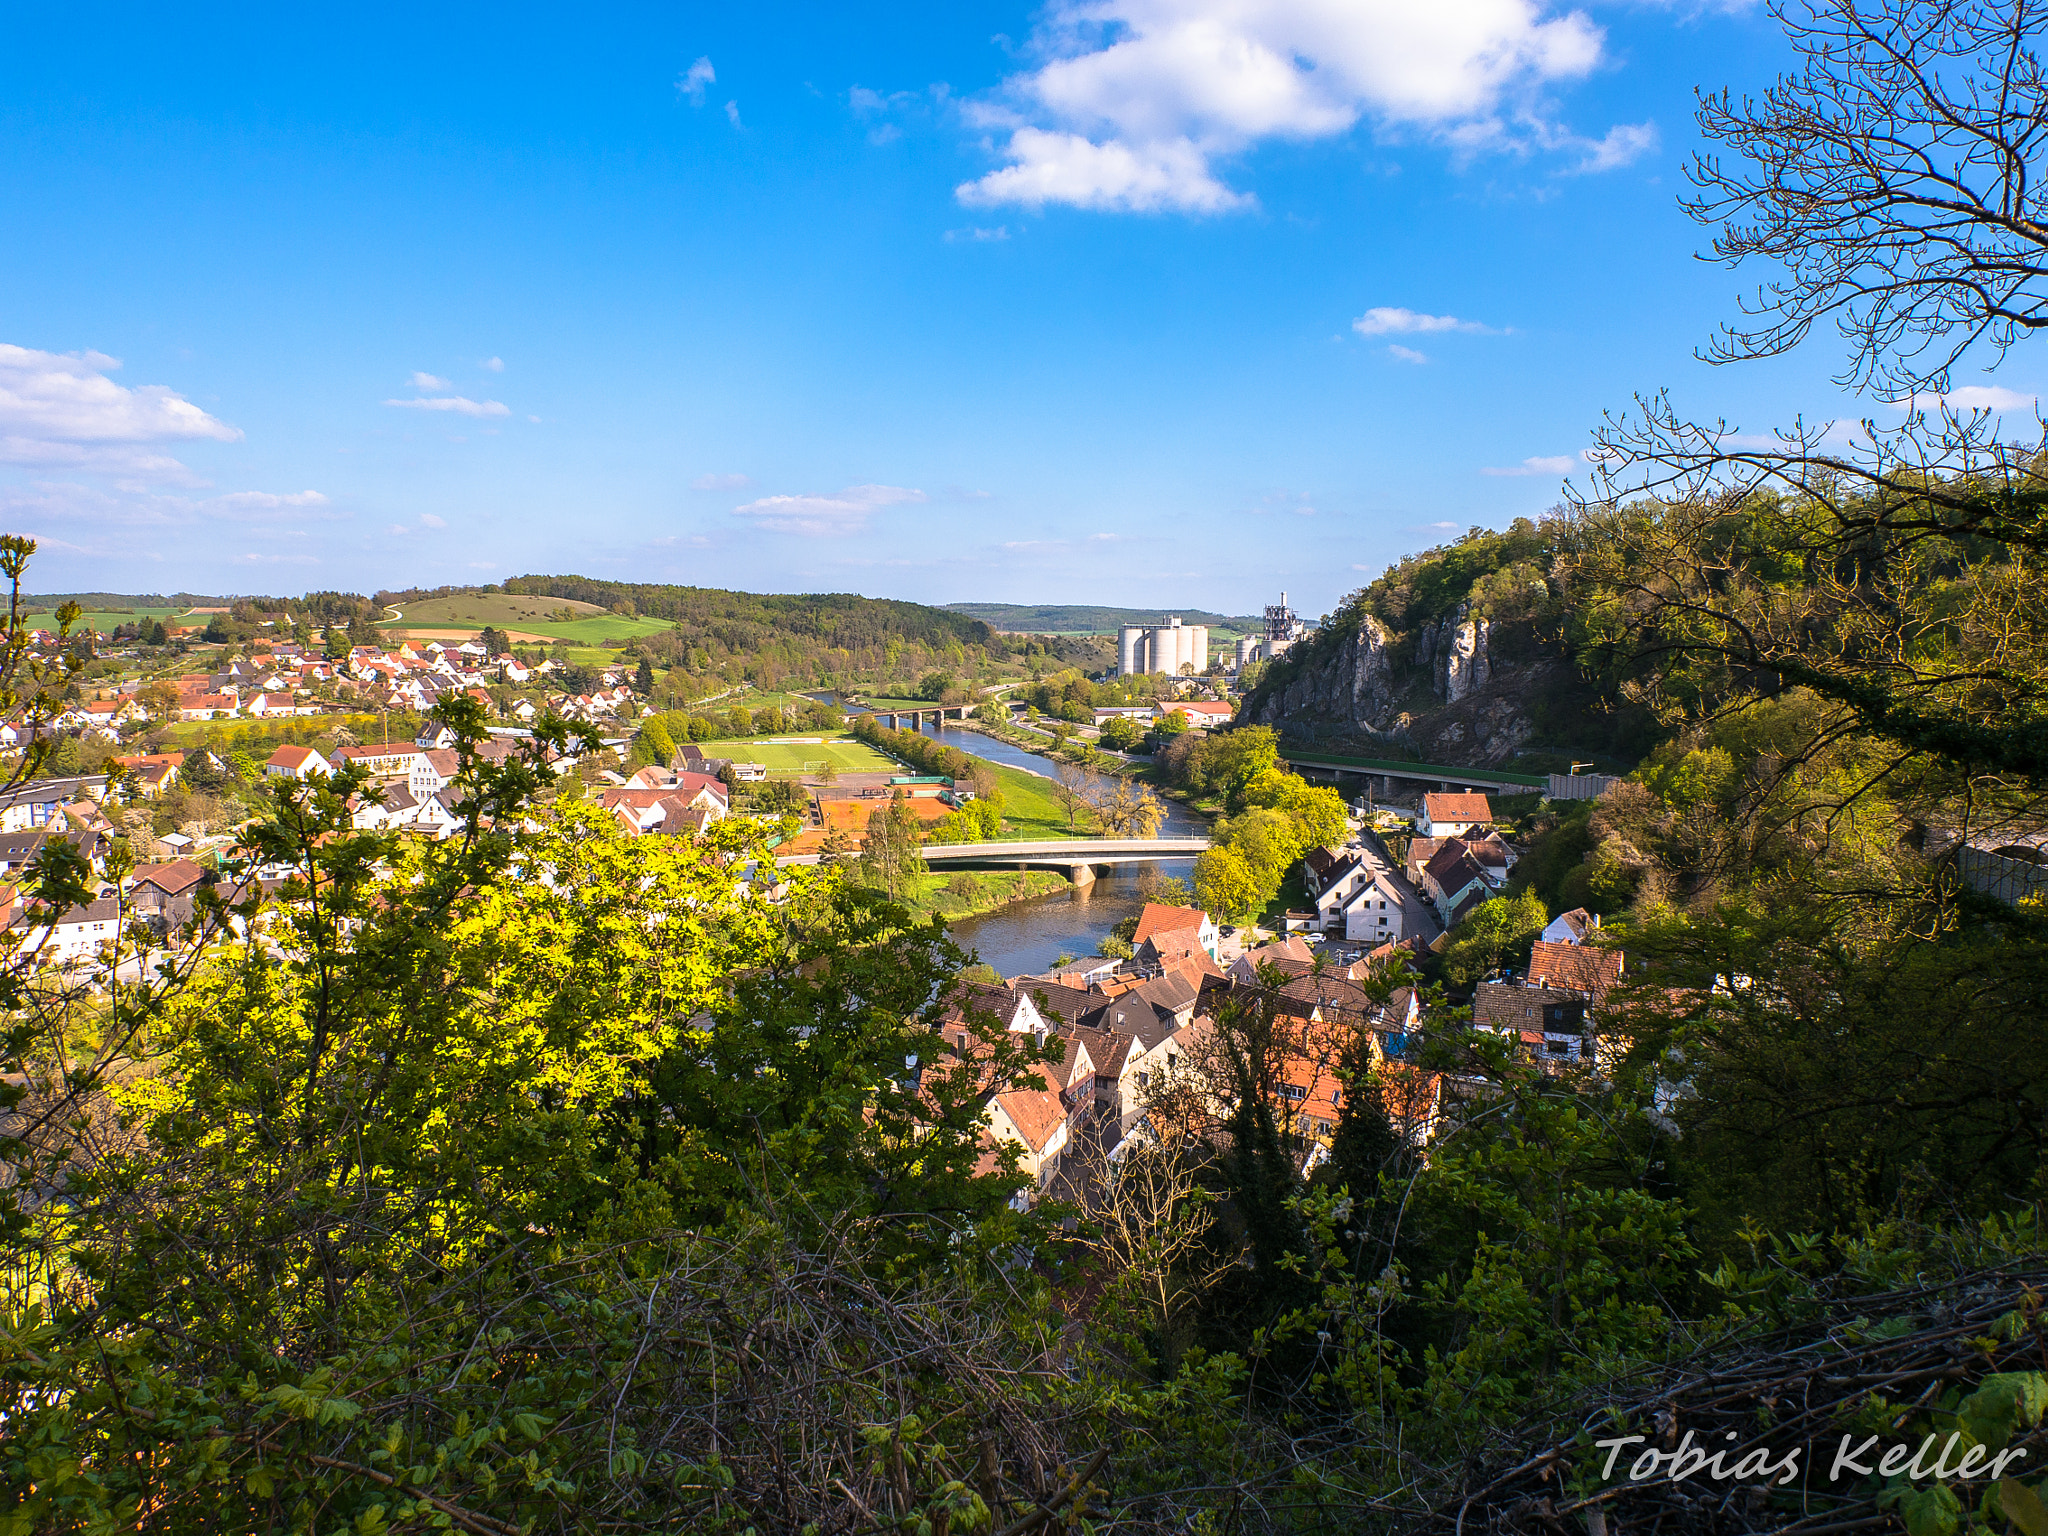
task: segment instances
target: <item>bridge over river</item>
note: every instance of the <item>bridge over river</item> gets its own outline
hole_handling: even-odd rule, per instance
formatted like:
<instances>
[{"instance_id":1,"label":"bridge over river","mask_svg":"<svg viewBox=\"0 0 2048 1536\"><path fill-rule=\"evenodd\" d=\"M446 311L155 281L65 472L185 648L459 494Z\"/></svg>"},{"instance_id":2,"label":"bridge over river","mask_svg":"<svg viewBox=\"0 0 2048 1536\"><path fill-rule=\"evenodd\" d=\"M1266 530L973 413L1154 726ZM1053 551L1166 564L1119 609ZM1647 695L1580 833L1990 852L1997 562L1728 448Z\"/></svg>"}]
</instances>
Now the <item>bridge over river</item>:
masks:
<instances>
[{"instance_id":1,"label":"bridge over river","mask_svg":"<svg viewBox=\"0 0 2048 1536\"><path fill-rule=\"evenodd\" d=\"M1063 870L1076 885L1092 884L1098 870L1129 863L1196 857L1211 845L1207 837L1115 839L1012 840L962 844L928 845L922 850L925 861L932 869L992 868L1015 869L1042 868ZM777 860L784 864L816 864L818 855L799 855Z\"/></svg>"},{"instance_id":2,"label":"bridge over river","mask_svg":"<svg viewBox=\"0 0 2048 1536\"><path fill-rule=\"evenodd\" d=\"M1334 778L1346 774L1421 784L1441 790L1493 791L1514 794L1538 791L1553 799L1593 799L1615 780L1606 775L1527 774L1495 769L1377 759L1328 752L1297 744L1281 744L1279 759L1297 772L1320 771Z\"/></svg>"}]
</instances>

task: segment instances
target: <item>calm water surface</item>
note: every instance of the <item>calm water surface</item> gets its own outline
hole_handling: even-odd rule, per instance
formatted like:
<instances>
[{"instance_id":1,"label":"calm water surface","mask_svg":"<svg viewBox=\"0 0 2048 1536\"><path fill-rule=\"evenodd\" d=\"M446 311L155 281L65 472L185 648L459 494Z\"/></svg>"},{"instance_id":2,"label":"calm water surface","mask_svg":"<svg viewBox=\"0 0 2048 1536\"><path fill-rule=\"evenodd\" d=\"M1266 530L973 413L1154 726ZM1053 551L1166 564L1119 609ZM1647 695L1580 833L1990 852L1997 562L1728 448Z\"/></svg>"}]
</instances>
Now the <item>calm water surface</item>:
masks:
<instances>
[{"instance_id":1,"label":"calm water surface","mask_svg":"<svg viewBox=\"0 0 2048 1536\"><path fill-rule=\"evenodd\" d=\"M957 941L1005 977L1043 971L1060 955L1090 956L1118 923L1137 914L1144 901L1138 890L1144 872L1191 881L1193 859L1174 859L1119 867L1086 887L1006 907L995 912L950 924ZM1046 776L1051 766L1047 759L978 732L927 727L924 733L971 755ZM1161 829L1162 836L1198 836L1207 833L1207 822L1173 801L1166 801L1167 815Z\"/></svg>"}]
</instances>

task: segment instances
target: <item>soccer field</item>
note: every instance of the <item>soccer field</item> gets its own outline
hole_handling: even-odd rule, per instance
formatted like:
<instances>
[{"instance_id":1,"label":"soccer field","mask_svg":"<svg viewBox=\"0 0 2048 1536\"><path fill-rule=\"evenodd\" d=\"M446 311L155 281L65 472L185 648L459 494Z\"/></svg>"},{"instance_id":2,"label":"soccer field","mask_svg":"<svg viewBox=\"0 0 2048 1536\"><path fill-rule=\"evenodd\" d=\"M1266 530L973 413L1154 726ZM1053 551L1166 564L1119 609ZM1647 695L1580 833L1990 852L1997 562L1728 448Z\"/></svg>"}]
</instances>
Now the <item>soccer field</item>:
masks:
<instances>
[{"instance_id":1,"label":"soccer field","mask_svg":"<svg viewBox=\"0 0 2048 1536\"><path fill-rule=\"evenodd\" d=\"M841 736L825 736L821 741L779 740L773 738L712 740L694 743L707 756L762 763L774 774L799 774L808 766L830 760L840 772L905 771L899 765L856 740Z\"/></svg>"}]
</instances>

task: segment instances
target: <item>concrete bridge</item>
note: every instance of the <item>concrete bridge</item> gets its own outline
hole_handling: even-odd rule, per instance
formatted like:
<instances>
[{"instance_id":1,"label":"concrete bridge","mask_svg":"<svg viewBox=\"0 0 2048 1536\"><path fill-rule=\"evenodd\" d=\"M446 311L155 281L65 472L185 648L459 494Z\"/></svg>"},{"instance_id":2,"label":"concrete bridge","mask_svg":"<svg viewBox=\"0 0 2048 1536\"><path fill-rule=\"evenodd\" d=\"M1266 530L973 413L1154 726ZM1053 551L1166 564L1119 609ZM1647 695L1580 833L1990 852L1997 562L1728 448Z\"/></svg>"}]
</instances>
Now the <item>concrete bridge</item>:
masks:
<instances>
[{"instance_id":1,"label":"concrete bridge","mask_svg":"<svg viewBox=\"0 0 2048 1536\"><path fill-rule=\"evenodd\" d=\"M1594 799L1615 781L1611 776L1598 774L1565 775L1516 773L1504 770L1374 759L1333 753L1302 746L1282 744L1278 757L1298 773L1323 772L1335 779L1346 773L1387 781L1390 789L1394 781L1423 784L1440 790L1495 791L1514 795L1538 790L1553 799Z\"/></svg>"},{"instance_id":2,"label":"concrete bridge","mask_svg":"<svg viewBox=\"0 0 2048 1536\"><path fill-rule=\"evenodd\" d=\"M1029 869L1040 868L1063 870L1077 886L1093 883L1098 871L1121 864L1196 857L1211 845L1207 837L1192 838L1023 840L925 846L922 852L928 866L935 870L975 868ZM817 863L817 855L801 855L777 861L781 863Z\"/></svg>"},{"instance_id":3,"label":"concrete bridge","mask_svg":"<svg viewBox=\"0 0 2048 1536\"><path fill-rule=\"evenodd\" d=\"M941 726L946 719L967 720L972 706L963 705L918 707L901 709L860 705L847 707L846 713L853 718L870 717L878 719L893 729L905 729L915 732L920 730L928 719L933 726Z\"/></svg>"},{"instance_id":4,"label":"concrete bridge","mask_svg":"<svg viewBox=\"0 0 2048 1536\"><path fill-rule=\"evenodd\" d=\"M1332 775L1353 774L1423 783L1442 790L1492 790L1524 793L1532 789L1547 789L1550 776L1508 772L1503 770L1364 758L1282 743L1279 753L1280 760L1299 772L1305 769L1321 770Z\"/></svg>"}]
</instances>

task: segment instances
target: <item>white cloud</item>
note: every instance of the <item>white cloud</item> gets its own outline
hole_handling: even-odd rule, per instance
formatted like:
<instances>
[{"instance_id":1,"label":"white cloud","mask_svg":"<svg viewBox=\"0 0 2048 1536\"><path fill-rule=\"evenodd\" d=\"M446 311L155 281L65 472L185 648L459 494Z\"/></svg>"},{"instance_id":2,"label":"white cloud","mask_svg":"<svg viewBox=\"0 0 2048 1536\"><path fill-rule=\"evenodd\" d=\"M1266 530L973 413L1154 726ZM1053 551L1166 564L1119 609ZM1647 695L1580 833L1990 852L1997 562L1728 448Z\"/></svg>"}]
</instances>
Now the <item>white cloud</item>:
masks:
<instances>
[{"instance_id":1,"label":"white cloud","mask_svg":"<svg viewBox=\"0 0 2048 1536\"><path fill-rule=\"evenodd\" d=\"M318 557L307 555L245 553L234 558L238 563L253 564L270 564L315 565L320 563Z\"/></svg>"},{"instance_id":2,"label":"white cloud","mask_svg":"<svg viewBox=\"0 0 2048 1536\"><path fill-rule=\"evenodd\" d=\"M453 387L449 380L421 371L415 371L410 376L408 382L410 387L423 390L447 390Z\"/></svg>"},{"instance_id":3,"label":"white cloud","mask_svg":"<svg viewBox=\"0 0 2048 1536\"><path fill-rule=\"evenodd\" d=\"M706 56L696 59L676 81L676 91L691 101L693 106L701 106L704 99L705 88L716 81L716 74L711 60Z\"/></svg>"},{"instance_id":4,"label":"white cloud","mask_svg":"<svg viewBox=\"0 0 2048 1536\"><path fill-rule=\"evenodd\" d=\"M1944 405L1956 412L2031 410L2036 408L2038 397L1997 386L1973 385L1951 390L1944 394L1917 394L1907 400L1894 402L1895 408L1939 411Z\"/></svg>"},{"instance_id":5,"label":"white cloud","mask_svg":"<svg viewBox=\"0 0 2048 1536\"><path fill-rule=\"evenodd\" d=\"M733 509L733 515L755 519L757 525L777 531L816 535L851 534L862 530L875 512L893 505L924 502L928 499L922 490L871 484L848 487L830 495L780 495L761 498Z\"/></svg>"},{"instance_id":6,"label":"white cloud","mask_svg":"<svg viewBox=\"0 0 2048 1536\"><path fill-rule=\"evenodd\" d=\"M1352 329L1361 336L1446 332L1462 332L1482 334L1495 334L1491 328L1481 323L1448 316L1432 315L1398 307L1374 307L1352 322Z\"/></svg>"},{"instance_id":7,"label":"white cloud","mask_svg":"<svg viewBox=\"0 0 2048 1536\"><path fill-rule=\"evenodd\" d=\"M733 128L739 129L743 126L736 101L730 100L724 106L725 114Z\"/></svg>"},{"instance_id":8,"label":"white cloud","mask_svg":"<svg viewBox=\"0 0 2048 1536\"><path fill-rule=\"evenodd\" d=\"M1432 5L1393 0L1056 0L1041 43L1049 61L1005 83L1005 104L982 106L979 121L1010 134L1001 152L1010 163L956 189L968 205L1069 203L1083 208L1212 213L1247 207L1253 199L1221 184L1211 163L1268 139L1308 140L1343 134L1364 120L1395 129L1419 128L1463 147L1573 148L1590 170L1604 157L1618 165L1634 143L1626 134L1589 142L1547 124L1537 98L1543 87L1588 75L1602 58L1603 33L1581 10L1545 19L1542 0L1472 0Z\"/></svg>"},{"instance_id":9,"label":"white cloud","mask_svg":"<svg viewBox=\"0 0 2048 1536\"><path fill-rule=\"evenodd\" d=\"M316 491L308 490L296 493L236 492L203 499L192 503L199 510L219 515L248 517L271 513L295 513L328 506L328 497Z\"/></svg>"},{"instance_id":10,"label":"white cloud","mask_svg":"<svg viewBox=\"0 0 2048 1536\"><path fill-rule=\"evenodd\" d=\"M1581 461L1572 455L1533 456L1512 467L1484 467L1479 472L1484 475L1498 477L1514 477L1569 474Z\"/></svg>"},{"instance_id":11,"label":"white cloud","mask_svg":"<svg viewBox=\"0 0 2048 1536\"><path fill-rule=\"evenodd\" d=\"M495 355L489 358L480 360L477 366L482 370L497 373L503 373L506 366L502 358Z\"/></svg>"},{"instance_id":12,"label":"white cloud","mask_svg":"<svg viewBox=\"0 0 2048 1536\"><path fill-rule=\"evenodd\" d=\"M458 396L445 397L425 397L413 399L389 399L383 402L386 406L440 412L450 412L473 417L499 417L509 415L509 408L500 401L477 401Z\"/></svg>"},{"instance_id":13,"label":"white cloud","mask_svg":"<svg viewBox=\"0 0 2048 1536\"><path fill-rule=\"evenodd\" d=\"M1596 174L1625 167L1646 154L1654 152L1659 147L1659 135L1653 123L1647 122L1636 125L1615 125L1599 140L1587 144L1583 158L1571 169L1573 174Z\"/></svg>"},{"instance_id":14,"label":"white cloud","mask_svg":"<svg viewBox=\"0 0 2048 1536\"><path fill-rule=\"evenodd\" d=\"M121 366L118 360L97 352L57 354L0 343L0 463L117 473L144 479L190 483L193 477L183 464L154 445L183 440L239 441L243 435L163 385L123 387L105 376Z\"/></svg>"},{"instance_id":15,"label":"white cloud","mask_svg":"<svg viewBox=\"0 0 2048 1536\"><path fill-rule=\"evenodd\" d=\"M691 489L699 491L718 491L742 489L749 487L754 483L750 477L742 473L704 473L691 482Z\"/></svg>"},{"instance_id":16,"label":"white cloud","mask_svg":"<svg viewBox=\"0 0 2048 1536\"><path fill-rule=\"evenodd\" d=\"M1015 163L956 189L962 203L986 208L1012 202L1036 209L1050 202L1097 210L1223 212L1250 205L1251 199L1226 188L1209 173L1205 155L1188 139L1136 146L1113 140L1100 145L1081 135L1025 127L1012 134L1008 152Z\"/></svg>"},{"instance_id":17,"label":"white cloud","mask_svg":"<svg viewBox=\"0 0 2048 1536\"><path fill-rule=\"evenodd\" d=\"M993 228L972 227L945 231L944 238L947 242L952 243L963 241L976 242L986 242L1007 241L1010 237L1008 226L1000 226Z\"/></svg>"},{"instance_id":18,"label":"white cloud","mask_svg":"<svg viewBox=\"0 0 2048 1536\"><path fill-rule=\"evenodd\" d=\"M303 531L282 526L287 523L334 520L347 515L333 510L326 495L314 490L283 493L243 491L196 497L118 482L112 489L75 482L44 480L27 487L0 485L0 516L19 527L59 524L70 530L116 530L113 553L155 555L135 546L140 531L159 532L175 539L188 539L207 524L232 523L263 537L303 537Z\"/></svg>"},{"instance_id":19,"label":"white cloud","mask_svg":"<svg viewBox=\"0 0 2048 1536\"><path fill-rule=\"evenodd\" d=\"M423 526L434 529L443 529L447 527L446 520L437 515L429 513L421 515L419 521Z\"/></svg>"},{"instance_id":20,"label":"white cloud","mask_svg":"<svg viewBox=\"0 0 2048 1536\"><path fill-rule=\"evenodd\" d=\"M407 536L413 531L408 525L394 523L388 527L387 533L396 536Z\"/></svg>"},{"instance_id":21,"label":"white cloud","mask_svg":"<svg viewBox=\"0 0 2048 1536\"><path fill-rule=\"evenodd\" d=\"M1429 360L1425 353L1398 344L1389 344L1386 349L1389 355L1400 361L1418 365L1426 364Z\"/></svg>"}]
</instances>

